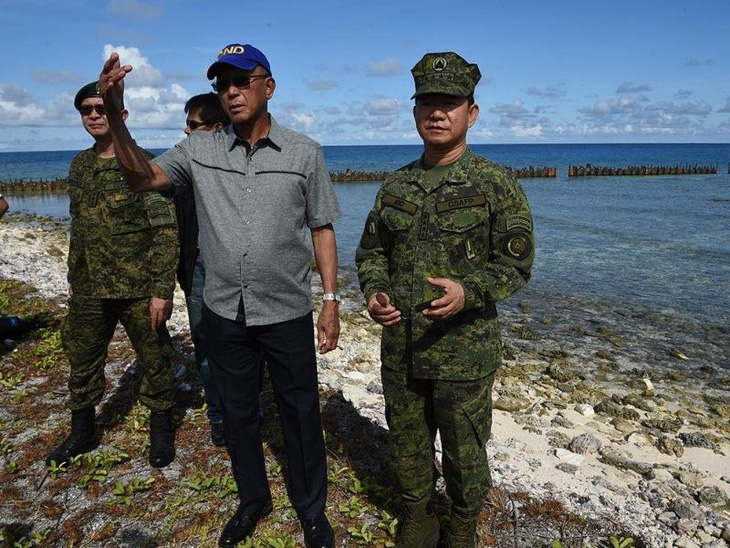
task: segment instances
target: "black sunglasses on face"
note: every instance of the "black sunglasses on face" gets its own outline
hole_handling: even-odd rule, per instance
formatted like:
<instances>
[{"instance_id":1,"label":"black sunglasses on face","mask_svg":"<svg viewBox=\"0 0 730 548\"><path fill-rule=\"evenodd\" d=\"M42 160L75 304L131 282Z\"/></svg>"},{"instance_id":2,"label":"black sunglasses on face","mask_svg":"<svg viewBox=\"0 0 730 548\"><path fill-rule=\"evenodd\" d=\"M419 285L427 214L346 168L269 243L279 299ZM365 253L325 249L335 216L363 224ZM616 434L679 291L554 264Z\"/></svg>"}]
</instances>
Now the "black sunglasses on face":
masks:
<instances>
[{"instance_id":1,"label":"black sunglasses on face","mask_svg":"<svg viewBox=\"0 0 730 548\"><path fill-rule=\"evenodd\" d=\"M99 105L84 105L79 108L80 112L82 116L89 116L94 110L101 116L105 116L105 108L103 104Z\"/></svg>"},{"instance_id":2,"label":"black sunglasses on face","mask_svg":"<svg viewBox=\"0 0 730 548\"><path fill-rule=\"evenodd\" d=\"M216 81L211 84L214 91L226 91L231 86L238 88L248 88L253 80L260 79L269 78L269 75L235 75L227 78L216 77Z\"/></svg>"},{"instance_id":3,"label":"black sunglasses on face","mask_svg":"<svg viewBox=\"0 0 730 548\"><path fill-rule=\"evenodd\" d=\"M186 119L186 126L190 128L191 130L195 130L203 126L211 125L213 123L207 122L200 122L188 119L187 121Z\"/></svg>"}]
</instances>

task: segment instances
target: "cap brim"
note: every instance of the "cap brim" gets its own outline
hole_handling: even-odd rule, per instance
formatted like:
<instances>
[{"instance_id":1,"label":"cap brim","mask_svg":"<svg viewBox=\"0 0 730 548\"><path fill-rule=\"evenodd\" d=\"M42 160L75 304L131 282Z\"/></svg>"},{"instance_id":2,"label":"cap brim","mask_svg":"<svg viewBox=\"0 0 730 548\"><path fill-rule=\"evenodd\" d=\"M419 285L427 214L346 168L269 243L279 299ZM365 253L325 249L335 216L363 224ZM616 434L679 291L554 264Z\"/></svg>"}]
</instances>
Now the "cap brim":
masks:
<instances>
[{"instance_id":1,"label":"cap brim","mask_svg":"<svg viewBox=\"0 0 730 548\"><path fill-rule=\"evenodd\" d=\"M227 66L231 66L243 70L254 70L259 64L258 62L249 60L239 59L234 59L236 60L222 58L211 65L207 72L207 78L211 80L215 78L220 69Z\"/></svg>"},{"instance_id":2,"label":"cap brim","mask_svg":"<svg viewBox=\"0 0 730 548\"><path fill-rule=\"evenodd\" d=\"M474 92L458 85L445 85L441 82L435 82L431 84L424 84L418 87L418 88L412 96L411 100L418 96L428 94L440 94L449 95L457 97L467 97Z\"/></svg>"}]
</instances>

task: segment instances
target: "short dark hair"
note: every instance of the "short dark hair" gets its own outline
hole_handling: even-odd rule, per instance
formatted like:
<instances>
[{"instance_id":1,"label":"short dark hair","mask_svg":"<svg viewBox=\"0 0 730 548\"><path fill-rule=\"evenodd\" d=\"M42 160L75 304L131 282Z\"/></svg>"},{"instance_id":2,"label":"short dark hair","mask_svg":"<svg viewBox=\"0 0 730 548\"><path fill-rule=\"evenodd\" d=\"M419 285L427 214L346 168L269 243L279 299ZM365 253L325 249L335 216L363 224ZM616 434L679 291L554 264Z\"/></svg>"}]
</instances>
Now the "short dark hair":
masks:
<instances>
[{"instance_id":1,"label":"short dark hair","mask_svg":"<svg viewBox=\"0 0 730 548\"><path fill-rule=\"evenodd\" d=\"M230 119L224 110L216 93L210 92L191 97L186 103L184 109L186 114L193 112L199 113L201 120L207 124L214 124L219 122L225 126L230 123Z\"/></svg>"}]
</instances>

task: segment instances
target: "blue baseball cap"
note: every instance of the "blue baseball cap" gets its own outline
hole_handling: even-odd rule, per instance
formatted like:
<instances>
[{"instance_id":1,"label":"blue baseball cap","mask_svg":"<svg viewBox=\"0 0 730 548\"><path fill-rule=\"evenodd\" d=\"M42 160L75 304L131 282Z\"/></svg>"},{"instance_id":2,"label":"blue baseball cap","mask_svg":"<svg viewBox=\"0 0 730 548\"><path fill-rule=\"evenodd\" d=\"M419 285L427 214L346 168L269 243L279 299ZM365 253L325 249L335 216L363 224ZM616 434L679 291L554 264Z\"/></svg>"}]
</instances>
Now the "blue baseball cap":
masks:
<instances>
[{"instance_id":1,"label":"blue baseball cap","mask_svg":"<svg viewBox=\"0 0 730 548\"><path fill-rule=\"evenodd\" d=\"M207 79L212 80L217 74L222 65L229 65L244 70L253 70L256 66L261 65L271 76L271 69L268 61L265 55L258 49L248 44L230 44L223 48L218 55L217 59L209 68L207 72Z\"/></svg>"}]
</instances>

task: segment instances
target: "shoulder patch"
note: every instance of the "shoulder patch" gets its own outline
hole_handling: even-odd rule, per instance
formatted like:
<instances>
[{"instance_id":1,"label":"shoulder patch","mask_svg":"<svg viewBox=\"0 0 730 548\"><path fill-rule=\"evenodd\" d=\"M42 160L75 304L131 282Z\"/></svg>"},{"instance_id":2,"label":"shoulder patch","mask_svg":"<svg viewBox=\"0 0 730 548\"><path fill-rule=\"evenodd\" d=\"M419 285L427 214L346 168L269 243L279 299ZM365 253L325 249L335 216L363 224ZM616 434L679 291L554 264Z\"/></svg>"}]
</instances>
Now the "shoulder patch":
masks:
<instances>
[{"instance_id":1,"label":"shoulder patch","mask_svg":"<svg viewBox=\"0 0 730 548\"><path fill-rule=\"evenodd\" d=\"M374 215L370 214L367 219L360 243L360 248L368 250L373 249L376 245L378 240L377 231L377 221Z\"/></svg>"},{"instance_id":2,"label":"shoulder patch","mask_svg":"<svg viewBox=\"0 0 730 548\"><path fill-rule=\"evenodd\" d=\"M417 204L408 201L390 194L384 194L381 200L381 203L386 206L390 206L395 208L406 212L412 215L415 214L418 209Z\"/></svg>"},{"instance_id":3,"label":"shoulder patch","mask_svg":"<svg viewBox=\"0 0 730 548\"><path fill-rule=\"evenodd\" d=\"M517 233L512 235L511 235L504 241L503 250L504 253L507 257L521 261L527 258L532 251L532 244L530 239L525 235L521 233Z\"/></svg>"},{"instance_id":4,"label":"shoulder patch","mask_svg":"<svg viewBox=\"0 0 730 548\"><path fill-rule=\"evenodd\" d=\"M161 226L176 225L174 210L169 200L158 193L152 192L144 195L144 202L151 228L155 228Z\"/></svg>"},{"instance_id":5,"label":"shoulder patch","mask_svg":"<svg viewBox=\"0 0 730 548\"><path fill-rule=\"evenodd\" d=\"M524 230L528 232L532 232L532 222L530 218L525 215L511 215L507 216L506 221L506 232L515 229L520 229Z\"/></svg>"}]
</instances>

